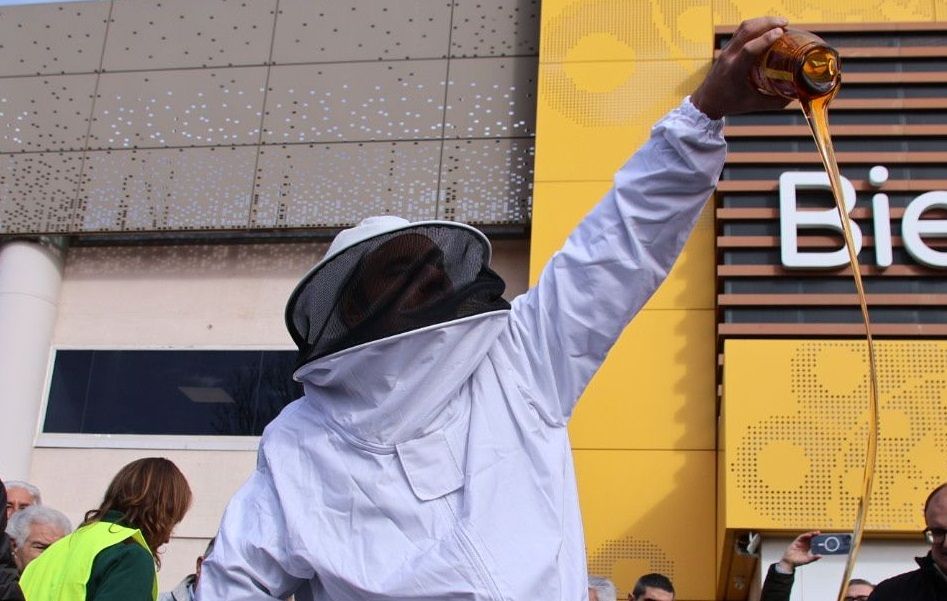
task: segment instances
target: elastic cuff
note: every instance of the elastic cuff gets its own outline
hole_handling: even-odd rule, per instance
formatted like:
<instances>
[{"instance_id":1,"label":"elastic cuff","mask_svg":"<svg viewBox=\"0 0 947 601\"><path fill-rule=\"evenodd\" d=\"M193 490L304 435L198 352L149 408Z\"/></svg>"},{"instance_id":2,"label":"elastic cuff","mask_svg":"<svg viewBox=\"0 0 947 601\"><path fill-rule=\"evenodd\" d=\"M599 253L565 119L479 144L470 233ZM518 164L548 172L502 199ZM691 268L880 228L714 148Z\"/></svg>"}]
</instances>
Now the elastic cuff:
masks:
<instances>
[{"instance_id":1,"label":"elastic cuff","mask_svg":"<svg viewBox=\"0 0 947 601\"><path fill-rule=\"evenodd\" d=\"M794 570L788 572L783 570L780 566L779 562L773 564L774 571L780 574L789 575L793 574Z\"/></svg>"},{"instance_id":2,"label":"elastic cuff","mask_svg":"<svg viewBox=\"0 0 947 601\"><path fill-rule=\"evenodd\" d=\"M716 119L712 119L696 107L691 100L691 96L687 95L684 99L679 108L682 114L693 120L695 124L709 129L714 133L719 133L722 129L724 125L724 118Z\"/></svg>"}]
</instances>

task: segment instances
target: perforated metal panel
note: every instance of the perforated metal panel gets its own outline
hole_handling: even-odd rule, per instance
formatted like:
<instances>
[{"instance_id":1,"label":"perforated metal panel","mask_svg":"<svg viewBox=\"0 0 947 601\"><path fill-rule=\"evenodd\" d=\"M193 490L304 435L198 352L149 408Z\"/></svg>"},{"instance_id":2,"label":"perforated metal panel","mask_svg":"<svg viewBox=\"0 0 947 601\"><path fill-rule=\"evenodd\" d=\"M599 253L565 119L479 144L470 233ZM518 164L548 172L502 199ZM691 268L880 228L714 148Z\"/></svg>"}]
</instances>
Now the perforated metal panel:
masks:
<instances>
[{"instance_id":1,"label":"perforated metal panel","mask_svg":"<svg viewBox=\"0 0 947 601\"><path fill-rule=\"evenodd\" d=\"M445 143L444 156L441 167L441 201L438 205L437 218L464 222L507 223L519 223L527 219L532 189L532 168L534 156L533 140L497 139L493 140L470 140Z\"/></svg>"},{"instance_id":2,"label":"perforated metal panel","mask_svg":"<svg viewBox=\"0 0 947 601\"><path fill-rule=\"evenodd\" d=\"M561 9L544 9L542 26L544 30L542 53L544 62L553 63L564 61L595 60L649 60L675 58L705 58L713 45L709 34L711 12L705 3L696 3L689 0L665 0L661 2L630 2L626 0L598 0L594 2L561 3ZM768 14L757 3L757 14Z\"/></svg>"},{"instance_id":3,"label":"perforated metal panel","mask_svg":"<svg viewBox=\"0 0 947 601\"><path fill-rule=\"evenodd\" d=\"M64 150L78 150L84 147L95 82L95 75L50 76L10 79L0 90L0 152Z\"/></svg>"},{"instance_id":4,"label":"perforated metal panel","mask_svg":"<svg viewBox=\"0 0 947 601\"><path fill-rule=\"evenodd\" d=\"M540 4L539 0L455 0L454 5L450 56L461 57L479 57L525 55L534 55L538 54Z\"/></svg>"},{"instance_id":5,"label":"perforated metal panel","mask_svg":"<svg viewBox=\"0 0 947 601\"><path fill-rule=\"evenodd\" d=\"M806 529L850 528L859 500L868 434L868 395L867 361L864 343L837 341L729 341L725 357L728 505L731 527ZM923 498L947 477L947 442L941 434L947 427L947 344L914 340L909 343L885 342L877 343L881 415L880 437L868 529L916 531L921 527Z\"/></svg>"},{"instance_id":6,"label":"perforated metal panel","mask_svg":"<svg viewBox=\"0 0 947 601\"><path fill-rule=\"evenodd\" d=\"M451 18L451 0L415 0L411 2L397 2L373 0L281 0L272 57L276 64L295 63L436 58L447 57Z\"/></svg>"},{"instance_id":7,"label":"perforated metal panel","mask_svg":"<svg viewBox=\"0 0 947 601\"><path fill-rule=\"evenodd\" d=\"M6 154L0 155L0 224L6 225L29 224L37 230L49 232L64 232L72 230L74 202L76 198L83 153L73 152L69 153L48 153Z\"/></svg>"},{"instance_id":8,"label":"perforated metal panel","mask_svg":"<svg viewBox=\"0 0 947 601\"><path fill-rule=\"evenodd\" d=\"M0 31L7 34L0 52L12 77L0 97L0 159L19 152L76 151L65 170L56 160L6 161L10 192L0 197L0 233L184 231L340 227L377 212L398 213L410 218L457 217L479 224L524 224L528 221L531 192L538 30L538 0L415 0L411 2L276 0L161 0L113 0L100 2L11 8L0 11ZM40 77L34 73L60 69L66 74ZM26 51L45 42L50 46L41 52Z\"/></svg>"},{"instance_id":9,"label":"perforated metal panel","mask_svg":"<svg viewBox=\"0 0 947 601\"><path fill-rule=\"evenodd\" d=\"M670 556L657 544L652 541L628 537L621 539L613 539L605 541L588 559L588 569L590 574L606 574L611 575L616 566L629 560L635 560L645 563L648 567L644 573L659 573L668 577L672 582L676 580L676 565Z\"/></svg>"},{"instance_id":10,"label":"perforated metal panel","mask_svg":"<svg viewBox=\"0 0 947 601\"><path fill-rule=\"evenodd\" d=\"M255 144L258 140L266 74L265 66L247 68L155 71L103 74L100 80L89 144L90 148L168 147Z\"/></svg>"},{"instance_id":11,"label":"perforated metal panel","mask_svg":"<svg viewBox=\"0 0 947 601\"><path fill-rule=\"evenodd\" d=\"M76 231L137 231L230 229L245 226L249 217L253 168L256 152L254 147L214 147L206 148L104 151L89 152L81 188Z\"/></svg>"},{"instance_id":12,"label":"perforated metal panel","mask_svg":"<svg viewBox=\"0 0 947 601\"><path fill-rule=\"evenodd\" d=\"M32 5L0 8L0 72L1 76L76 73L90 73L99 67L108 17L111 6L111 2L78 2L58 5Z\"/></svg>"},{"instance_id":13,"label":"perforated metal panel","mask_svg":"<svg viewBox=\"0 0 947 601\"><path fill-rule=\"evenodd\" d=\"M796 22L817 23L832 23L861 21L870 20L891 22L921 20L932 20L936 17L943 19L943 14L934 15L934 4L925 0L839 0L835 2L812 2L805 0L770 0L765 8L756 0L718 0L713 3L717 23L739 23L741 20L762 14L778 14Z\"/></svg>"},{"instance_id":14,"label":"perforated metal panel","mask_svg":"<svg viewBox=\"0 0 947 601\"><path fill-rule=\"evenodd\" d=\"M432 60L274 67L271 72L264 130L266 143L433 139L442 137L447 60Z\"/></svg>"},{"instance_id":15,"label":"perforated metal panel","mask_svg":"<svg viewBox=\"0 0 947 601\"><path fill-rule=\"evenodd\" d=\"M276 0L160 0L115 0L102 67L107 71L264 64L268 60L274 20Z\"/></svg>"},{"instance_id":16,"label":"perforated metal panel","mask_svg":"<svg viewBox=\"0 0 947 601\"><path fill-rule=\"evenodd\" d=\"M478 58L451 61L450 82L445 135L456 138L530 136L535 135L535 76L537 65L535 59Z\"/></svg>"},{"instance_id":17,"label":"perforated metal panel","mask_svg":"<svg viewBox=\"0 0 947 601\"><path fill-rule=\"evenodd\" d=\"M437 169L440 153L440 141L427 142L387 142L278 146L268 146L261 152L252 224L257 227L324 227L353 224L364 217L381 214L394 214L413 220L434 218L437 184Z\"/></svg>"}]
</instances>

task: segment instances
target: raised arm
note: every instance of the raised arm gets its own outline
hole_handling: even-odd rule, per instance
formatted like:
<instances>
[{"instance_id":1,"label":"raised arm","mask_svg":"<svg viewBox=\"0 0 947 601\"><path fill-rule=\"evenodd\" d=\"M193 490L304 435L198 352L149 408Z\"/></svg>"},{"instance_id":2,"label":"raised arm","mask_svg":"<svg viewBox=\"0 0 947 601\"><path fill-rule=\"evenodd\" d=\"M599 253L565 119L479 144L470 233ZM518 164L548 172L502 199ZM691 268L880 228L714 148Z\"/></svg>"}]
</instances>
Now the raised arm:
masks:
<instances>
[{"instance_id":1,"label":"raised arm","mask_svg":"<svg viewBox=\"0 0 947 601\"><path fill-rule=\"evenodd\" d=\"M649 141L615 174L613 187L577 227L544 269L536 286L513 303L512 337L533 374L533 385L539 387L551 419L565 421L571 414L574 404L624 328L664 280L685 243L704 204L715 188L726 154L721 117L730 114L783 106L787 101L760 94L749 84L749 73L758 56L778 38L787 22L781 19L761 18L743 23L706 78L693 95L653 127Z\"/></svg>"}]
</instances>

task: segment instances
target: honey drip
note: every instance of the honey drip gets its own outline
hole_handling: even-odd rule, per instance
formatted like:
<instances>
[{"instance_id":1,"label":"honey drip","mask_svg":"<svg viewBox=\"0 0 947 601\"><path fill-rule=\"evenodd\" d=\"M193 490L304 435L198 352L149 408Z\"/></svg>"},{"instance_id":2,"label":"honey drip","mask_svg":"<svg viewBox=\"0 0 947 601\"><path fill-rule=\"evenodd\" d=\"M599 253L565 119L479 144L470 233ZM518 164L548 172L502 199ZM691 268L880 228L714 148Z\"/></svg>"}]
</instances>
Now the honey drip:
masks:
<instances>
[{"instance_id":1,"label":"honey drip","mask_svg":"<svg viewBox=\"0 0 947 601\"><path fill-rule=\"evenodd\" d=\"M870 387L869 410L869 433L862 486L853 534L852 546L846 565L837 601L844 601L847 584L851 576L860 546L867 515L877 454L879 405L876 361L867 303L848 216L845 210L839 172L828 128L828 106L838 91L837 86L831 93L815 98L800 98L800 102L826 170L838 211L864 323L868 354Z\"/></svg>"}]
</instances>

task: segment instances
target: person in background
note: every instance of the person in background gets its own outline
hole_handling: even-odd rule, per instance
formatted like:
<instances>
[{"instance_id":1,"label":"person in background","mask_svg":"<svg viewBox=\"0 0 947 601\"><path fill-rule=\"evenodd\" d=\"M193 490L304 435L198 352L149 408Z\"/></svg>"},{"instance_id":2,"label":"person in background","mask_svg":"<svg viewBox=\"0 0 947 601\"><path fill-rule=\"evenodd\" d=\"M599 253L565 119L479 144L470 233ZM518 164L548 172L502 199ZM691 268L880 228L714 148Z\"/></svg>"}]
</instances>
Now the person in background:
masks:
<instances>
[{"instance_id":1,"label":"person in background","mask_svg":"<svg viewBox=\"0 0 947 601\"><path fill-rule=\"evenodd\" d=\"M64 514L54 509L40 505L34 505L15 513L9 521L6 531L10 538L15 562L18 570L22 573L26 566L56 541L64 537L72 531L72 525Z\"/></svg>"},{"instance_id":2,"label":"person in background","mask_svg":"<svg viewBox=\"0 0 947 601\"><path fill-rule=\"evenodd\" d=\"M19 583L28 601L155 601L157 594L156 564L160 566L159 548L170 540L172 530L183 518L190 506L192 498L191 490L184 476L172 462L163 458L144 458L129 463L118 472L108 487L99 507L87 512L84 521L76 531L55 543L27 566Z\"/></svg>"},{"instance_id":3,"label":"person in background","mask_svg":"<svg viewBox=\"0 0 947 601\"><path fill-rule=\"evenodd\" d=\"M794 539L787 547L780 561L770 565L762 587L760 601L789 601L792 587L794 583L795 569L800 566L806 565L822 558L822 556L811 552L811 539L821 532L816 530L801 534ZM844 601L865 601L873 590L874 586L871 582L861 579L851 579L848 584Z\"/></svg>"},{"instance_id":4,"label":"person in background","mask_svg":"<svg viewBox=\"0 0 947 601\"><path fill-rule=\"evenodd\" d=\"M674 601L675 597L675 591L671 580L665 575L658 573L650 573L640 577L628 597L629 601Z\"/></svg>"},{"instance_id":5,"label":"person in background","mask_svg":"<svg viewBox=\"0 0 947 601\"><path fill-rule=\"evenodd\" d=\"M947 601L947 481L933 490L928 496L924 505L924 518L926 526L924 533L925 540L931 547L927 555L916 559L919 569L892 577L879 583L869 597L870 601L906 600L917 601Z\"/></svg>"},{"instance_id":6,"label":"person in background","mask_svg":"<svg viewBox=\"0 0 947 601\"><path fill-rule=\"evenodd\" d=\"M24 601L24 596L18 584L19 573L17 569L12 555L10 541L5 531L7 524L7 515L4 511L0 516L0 601ZM0 502L6 505L6 489L2 481L0 481Z\"/></svg>"},{"instance_id":7,"label":"person in background","mask_svg":"<svg viewBox=\"0 0 947 601\"><path fill-rule=\"evenodd\" d=\"M610 580L603 577L590 575L588 579L588 591L589 601L617 601L617 591L614 583Z\"/></svg>"},{"instance_id":8,"label":"person in background","mask_svg":"<svg viewBox=\"0 0 947 601\"><path fill-rule=\"evenodd\" d=\"M6 512L6 516L8 520L18 511L34 505L42 505L42 499L40 491L35 485L24 481L11 480L6 483L7 491L7 499L5 504Z\"/></svg>"},{"instance_id":9,"label":"person in background","mask_svg":"<svg viewBox=\"0 0 947 601\"><path fill-rule=\"evenodd\" d=\"M869 581L858 578L849 580L844 601L866 601L876 586Z\"/></svg>"},{"instance_id":10,"label":"person in background","mask_svg":"<svg viewBox=\"0 0 947 601\"><path fill-rule=\"evenodd\" d=\"M202 565L205 558L212 552L216 538L212 538L209 542L203 553L197 557L196 561L195 572L185 577L172 591L161 593L158 598L158 601L192 601L196 598L195 595L196 586L200 579Z\"/></svg>"},{"instance_id":11,"label":"person in background","mask_svg":"<svg viewBox=\"0 0 947 601\"><path fill-rule=\"evenodd\" d=\"M816 530L800 534L786 548L780 561L770 565L764 580L761 592L760 601L788 601L794 581L795 569L821 559L820 555L811 552L811 539L821 532Z\"/></svg>"}]
</instances>

